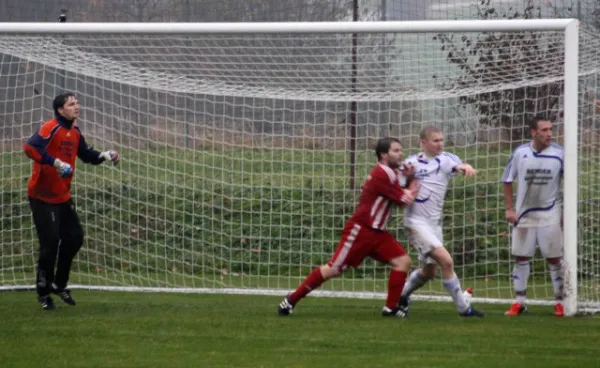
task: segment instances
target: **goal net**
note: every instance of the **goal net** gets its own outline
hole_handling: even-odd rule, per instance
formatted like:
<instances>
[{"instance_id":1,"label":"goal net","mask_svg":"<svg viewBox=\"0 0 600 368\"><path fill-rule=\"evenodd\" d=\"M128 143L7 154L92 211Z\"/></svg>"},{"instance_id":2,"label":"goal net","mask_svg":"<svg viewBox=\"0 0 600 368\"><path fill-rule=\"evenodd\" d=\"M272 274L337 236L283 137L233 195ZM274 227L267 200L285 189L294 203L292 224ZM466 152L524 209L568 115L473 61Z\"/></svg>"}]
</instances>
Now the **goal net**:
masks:
<instances>
[{"instance_id":1,"label":"goal net","mask_svg":"<svg viewBox=\"0 0 600 368\"><path fill-rule=\"evenodd\" d=\"M375 161L373 145L378 138L389 135L401 138L405 156L419 151L418 132L424 125L435 124L444 130L446 148L480 170L476 179L454 178L448 192L443 222L445 243L453 255L462 286L474 288L475 300L508 303L512 297L510 230L504 218L501 176L512 149L528 140L527 122L533 115L544 114L555 121L557 142L563 143L564 134L574 130L577 144L568 149L565 165L579 168L566 182L576 186L577 213L566 214L571 251L569 288L581 311L600 307L600 195L598 74L600 41L580 31L579 65L570 82L577 94L566 94L565 30L537 29L528 21L500 27L493 22L479 22L477 27L454 28L451 22L436 22L439 28L399 23L337 23L337 33L314 24L211 25L105 24L5 24L0 27L0 219L0 288L7 289L33 287L37 242L27 202L26 185L32 164L22 152L22 145L44 120L52 119L51 98L66 90L75 92L83 107L79 124L87 140L98 149L117 149L123 158L119 166L88 166L79 161L72 190L87 237L74 265L70 283L83 287L124 290L274 294L282 296L296 287L312 268L327 261L335 248L342 226L355 207L363 180ZM387 267L366 259L361 267L325 284L315 295L382 298L386 289ZM527 296L532 303L552 303L552 285L544 260L539 255L534 258ZM419 291L418 298L449 301L439 279ZM407 244L399 212L389 226L403 244ZM397 27L399 31L382 32L384 27ZM358 33L347 32L354 25Z\"/></svg>"}]
</instances>

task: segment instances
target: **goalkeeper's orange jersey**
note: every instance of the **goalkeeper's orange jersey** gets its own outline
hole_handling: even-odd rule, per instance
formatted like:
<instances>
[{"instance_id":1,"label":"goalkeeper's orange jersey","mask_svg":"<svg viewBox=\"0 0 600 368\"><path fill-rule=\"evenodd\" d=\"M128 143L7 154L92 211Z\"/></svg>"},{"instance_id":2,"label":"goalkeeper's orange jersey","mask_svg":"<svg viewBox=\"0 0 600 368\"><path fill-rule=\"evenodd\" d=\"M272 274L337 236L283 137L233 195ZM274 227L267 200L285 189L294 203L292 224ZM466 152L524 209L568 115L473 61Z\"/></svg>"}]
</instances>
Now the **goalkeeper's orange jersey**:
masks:
<instances>
[{"instance_id":1,"label":"goalkeeper's orange jersey","mask_svg":"<svg viewBox=\"0 0 600 368\"><path fill-rule=\"evenodd\" d=\"M63 178L58 175L58 171L53 165L55 158L71 165L74 175L76 157L79 156L85 163L100 164L103 160L99 157L100 153L88 147L75 121L67 121L60 116L44 123L38 132L34 133L24 146L24 151L34 162L30 179L28 185L28 195L33 198L55 204L67 202L71 197L70 191L72 176Z\"/></svg>"}]
</instances>

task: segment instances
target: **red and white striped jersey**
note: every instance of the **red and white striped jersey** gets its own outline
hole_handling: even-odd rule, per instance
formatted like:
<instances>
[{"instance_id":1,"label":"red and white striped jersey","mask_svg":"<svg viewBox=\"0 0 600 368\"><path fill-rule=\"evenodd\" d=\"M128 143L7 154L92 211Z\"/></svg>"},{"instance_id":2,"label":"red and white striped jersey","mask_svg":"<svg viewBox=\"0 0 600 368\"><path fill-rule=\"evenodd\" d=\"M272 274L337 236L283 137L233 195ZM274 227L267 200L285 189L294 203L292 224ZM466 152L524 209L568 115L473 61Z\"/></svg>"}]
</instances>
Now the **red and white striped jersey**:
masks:
<instances>
[{"instance_id":1,"label":"red and white striped jersey","mask_svg":"<svg viewBox=\"0 0 600 368\"><path fill-rule=\"evenodd\" d=\"M349 221L374 229L381 230L387 229L387 224L391 216L394 205L406 206L405 192L401 187L399 183L398 173L388 166L381 164L377 164L371 171L362 188L362 192L356 209Z\"/></svg>"}]
</instances>

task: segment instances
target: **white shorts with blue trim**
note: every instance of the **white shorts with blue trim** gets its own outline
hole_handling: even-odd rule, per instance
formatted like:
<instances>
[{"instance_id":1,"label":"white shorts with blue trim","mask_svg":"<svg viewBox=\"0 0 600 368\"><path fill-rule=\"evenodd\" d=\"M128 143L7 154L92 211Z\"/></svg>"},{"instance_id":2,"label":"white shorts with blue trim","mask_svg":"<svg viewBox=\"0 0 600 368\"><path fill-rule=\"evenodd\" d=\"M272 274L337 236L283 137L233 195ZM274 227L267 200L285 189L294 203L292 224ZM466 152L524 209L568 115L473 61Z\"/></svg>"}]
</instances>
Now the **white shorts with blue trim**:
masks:
<instances>
[{"instance_id":1,"label":"white shorts with blue trim","mask_svg":"<svg viewBox=\"0 0 600 368\"><path fill-rule=\"evenodd\" d=\"M536 245L539 246L541 253L544 258L559 258L563 256L563 231L560 224L538 227L512 227L511 250L513 256L530 258L534 256Z\"/></svg>"},{"instance_id":2,"label":"white shorts with blue trim","mask_svg":"<svg viewBox=\"0 0 600 368\"><path fill-rule=\"evenodd\" d=\"M418 257L419 261L425 264L436 264L435 260L434 260L427 255L434 249L443 247L443 233L441 224L439 222L435 222L416 220L412 219L409 223L405 223L405 227L408 233L409 244L418 252Z\"/></svg>"}]
</instances>

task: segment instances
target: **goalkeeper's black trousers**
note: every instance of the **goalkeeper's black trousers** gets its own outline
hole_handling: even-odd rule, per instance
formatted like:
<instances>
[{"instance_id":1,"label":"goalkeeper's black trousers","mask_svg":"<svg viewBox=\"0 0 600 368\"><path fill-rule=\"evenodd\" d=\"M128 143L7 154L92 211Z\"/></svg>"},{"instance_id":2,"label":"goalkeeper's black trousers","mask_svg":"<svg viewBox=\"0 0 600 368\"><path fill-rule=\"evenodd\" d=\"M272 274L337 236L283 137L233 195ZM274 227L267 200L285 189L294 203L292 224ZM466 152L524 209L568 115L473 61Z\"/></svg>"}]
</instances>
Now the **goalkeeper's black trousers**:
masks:
<instances>
[{"instance_id":1,"label":"goalkeeper's black trousers","mask_svg":"<svg viewBox=\"0 0 600 368\"><path fill-rule=\"evenodd\" d=\"M36 289L39 296L45 296L51 293L53 283L58 290L66 288L72 263L72 262L82 245L84 234L72 200L59 204L51 204L31 197L29 201L39 241L39 254L36 277Z\"/></svg>"}]
</instances>

